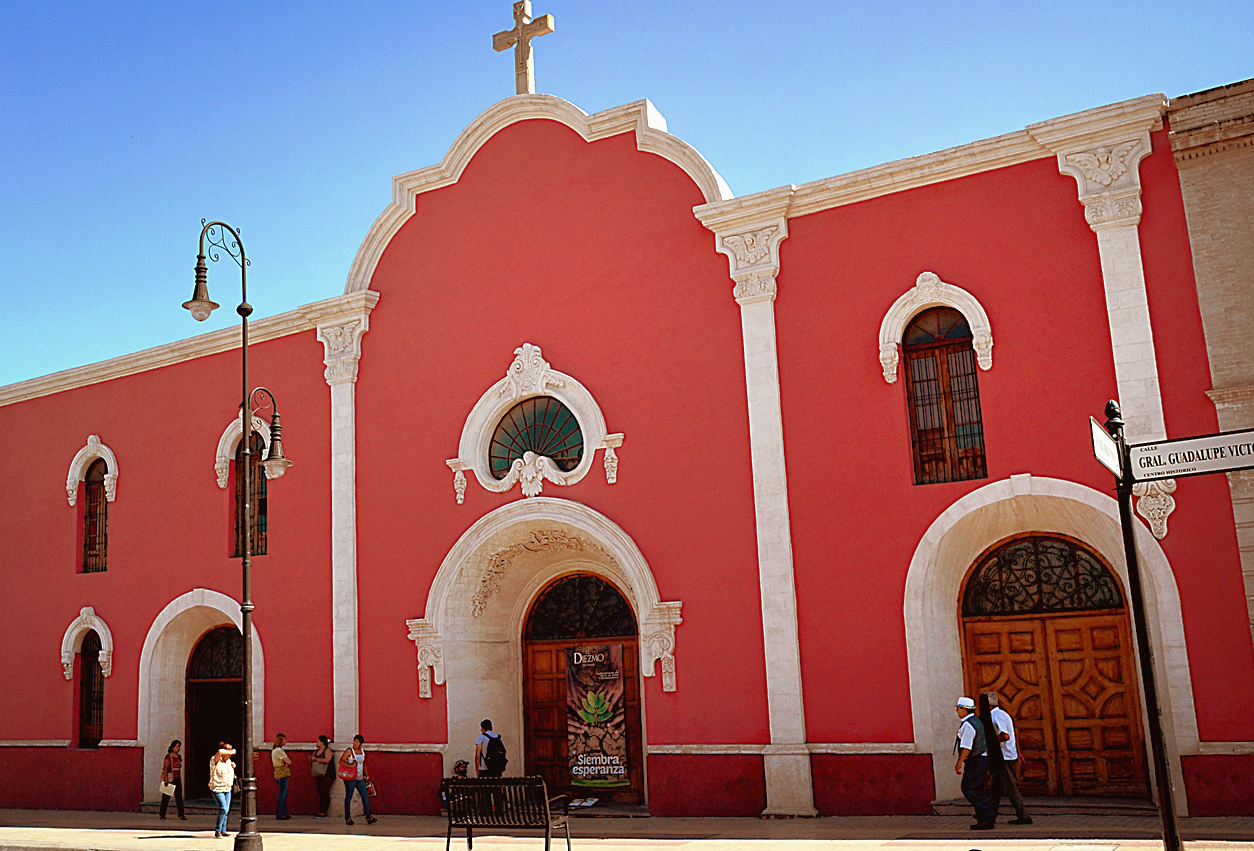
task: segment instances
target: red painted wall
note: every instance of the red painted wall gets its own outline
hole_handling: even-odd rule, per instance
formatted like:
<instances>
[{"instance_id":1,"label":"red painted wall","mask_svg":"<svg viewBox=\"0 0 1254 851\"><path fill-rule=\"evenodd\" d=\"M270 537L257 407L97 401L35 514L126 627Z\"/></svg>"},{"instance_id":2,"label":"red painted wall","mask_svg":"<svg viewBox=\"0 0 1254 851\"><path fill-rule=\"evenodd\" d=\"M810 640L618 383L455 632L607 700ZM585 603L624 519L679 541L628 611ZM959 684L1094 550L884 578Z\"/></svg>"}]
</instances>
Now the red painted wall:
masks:
<instances>
[{"instance_id":1,"label":"red painted wall","mask_svg":"<svg viewBox=\"0 0 1254 851\"><path fill-rule=\"evenodd\" d=\"M766 806L765 780L762 757L757 755L702 755L656 754L648 757L649 810L652 815L671 817L715 816L758 816Z\"/></svg>"},{"instance_id":2,"label":"red painted wall","mask_svg":"<svg viewBox=\"0 0 1254 851\"><path fill-rule=\"evenodd\" d=\"M1254 757L1231 755L1182 756L1182 768L1187 791L1190 816L1254 816Z\"/></svg>"},{"instance_id":3,"label":"red painted wall","mask_svg":"<svg viewBox=\"0 0 1254 851\"><path fill-rule=\"evenodd\" d=\"M869 815L930 815L934 789L931 756L926 754L815 754L810 757L816 808L824 816Z\"/></svg>"},{"instance_id":4,"label":"red painted wall","mask_svg":"<svg viewBox=\"0 0 1254 851\"><path fill-rule=\"evenodd\" d=\"M22 600L33 617L0 620L0 646L42 648L37 654L0 654L0 674L12 682L25 682L21 711L15 711L16 692L3 700L6 739L75 739L73 683L62 678L57 655L65 632L83 606L92 606L111 630L114 646L111 675L104 682L104 739L136 739L139 656L149 629L166 604L194 588L203 587L240 599L240 560L229 558L234 492L217 488L213 459L220 436L238 409L240 360L237 350L0 408L0 434L23 436L24 449L8 453L0 489L0 589L9 599ZM329 577L329 392L322 374L322 346L312 332L251 345L251 379L274 390L283 413L285 451L296 465L269 486L269 555L254 557L255 624L266 659L266 718L296 738L312 739L331 728L331 662ZM97 434L116 456L119 472L115 502L109 504L108 571L82 574L78 511L66 502L67 468L90 434Z\"/></svg>"},{"instance_id":5,"label":"red painted wall","mask_svg":"<svg viewBox=\"0 0 1254 851\"><path fill-rule=\"evenodd\" d=\"M0 809L55 809L89 811L116 811L139 812L141 800L143 748L109 748L94 750L81 750L52 747L19 747L2 749L5 760L13 768L5 782L0 784Z\"/></svg>"},{"instance_id":6,"label":"red painted wall","mask_svg":"<svg viewBox=\"0 0 1254 851\"><path fill-rule=\"evenodd\" d=\"M662 600L682 600L684 622L677 630L679 692L663 694L659 677L644 679L650 743L759 742L767 740L760 609L740 325L724 258L713 251L713 237L691 214L701 192L679 168L658 156L637 152L633 133L589 143L557 122L530 120L504 128L478 151L457 184L418 196L415 215L399 230L380 260L370 287L382 294L364 341L358 388L359 611L362 623L380 625L362 633L362 727L369 740L444 741L447 727L441 686L430 701L417 698L413 643L405 638L404 621L424 614L428 588L445 555L464 531L490 510L520 498L520 493L489 494L470 475L464 505L456 505L446 458L455 457L464 421L481 394L502 377L522 342L537 344L550 364L584 384L602 407L610 432L625 432L617 485L607 486L598 463L583 481L565 489L546 483L545 494L581 501L612 519L634 538L654 572ZM738 636L729 661L727 635Z\"/></svg>"}]
</instances>

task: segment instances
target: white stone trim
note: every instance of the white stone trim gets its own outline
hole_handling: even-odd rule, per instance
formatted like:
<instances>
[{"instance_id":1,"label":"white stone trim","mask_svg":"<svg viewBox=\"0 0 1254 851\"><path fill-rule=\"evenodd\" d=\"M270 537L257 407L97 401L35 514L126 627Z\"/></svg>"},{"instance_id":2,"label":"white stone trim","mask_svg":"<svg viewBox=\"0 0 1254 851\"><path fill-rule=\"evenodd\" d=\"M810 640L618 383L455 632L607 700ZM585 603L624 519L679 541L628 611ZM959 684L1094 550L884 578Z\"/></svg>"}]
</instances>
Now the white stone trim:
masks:
<instances>
[{"instance_id":1,"label":"white stone trim","mask_svg":"<svg viewBox=\"0 0 1254 851\"><path fill-rule=\"evenodd\" d=\"M993 341L990 323L986 312L976 297L963 288L944 282L934 272L926 271L919 275L914 286L895 301L882 321L879 333L878 355L886 383L896 383L899 358L899 347L908 324L916 315L930 308L944 306L958 310L967 321L972 332L972 343L980 370L991 370Z\"/></svg>"},{"instance_id":2,"label":"white stone trim","mask_svg":"<svg viewBox=\"0 0 1254 851\"><path fill-rule=\"evenodd\" d=\"M435 683L444 683L449 742L473 742L481 717L492 717L496 729L513 742L523 742L521 637L526 614L545 586L556 578L576 572L591 572L616 585L631 606L637 618L642 679L656 675L660 660L664 690L669 672L674 673L675 627L682 622L680 602L662 602L648 562L627 533L605 516L574 500L539 497L511 502L482 517L465 532L447 554L429 589L424 617L407 620L408 633L439 649L442 668L429 673ZM493 564L491 557L518 541L544 544L516 554L509 565ZM495 583L495 590L483 605L485 582ZM446 769L458 751L445 752ZM521 753L515 761L520 771L526 756ZM642 717L642 728L647 742L647 727ZM481 596L478 616L475 597Z\"/></svg>"},{"instance_id":3,"label":"white stone trim","mask_svg":"<svg viewBox=\"0 0 1254 851\"><path fill-rule=\"evenodd\" d=\"M324 348L324 375L330 394L332 635L333 643L333 736L340 741L350 741L360 728L359 643L357 602L355 392L364 335L369 329L369 317L380 296L376 291L364 290L347 297L352 301L342 310L309 312L310 318L317 323L317 334Z\"/></svg>"},{"instance_id":4,"label":"white stone trim","mask_svg":"<svg viewBox=\"0 0 1254 851\"><path fill-rule=\"evenodd\" d=\"M83 607L78 616L71 622L64 635L61 647L61 661L64 677L67 681L72 679L74 663L74 656L80 652L83 639L88 631L95 631L100 638L101 646L99 657L99 663L104 677L110 677L113 648L113 641L111 632L104 620L97 615L92 607Z\"/></svg>"},{"instance_id":5,"label":"white stone trim","mask_svg":"<svg viewBox=\"0 0 1254 851\"><path fill-rule=\"evenodd\" d=\"M99 436L94 434L88 436L86 445L77 452L71 463L67 477L66 490L69 506L75 506L79 484L84 481L88 468L97 458L105 460L107 471L104 480L106 501L111 503L115 500L118 471L116 457L109 447L101 443Z\"/></svg>"},{"instance_id":6,"label":"white stone trim","mask_svg":"<svg viewBox=\"0 0 1254 851\"><path fill-rule=\"evenodd\" d=\"M243 420L242 413L231 421L223 431L216 449L214 465L216 480L219 488L226 489L228 484L230 468L235 459L235 454L243 435ZM270 442L270 424L253 414L251 426L252 432L261 436L264 448L268 449ZM266 478L270 478L267 471Z\"/></svg>"},{"instance_id":7,"label":"white stone trim","mask_svg":"<svg viewBox=\"0 0 1254 851\"><path fill-rule=\"evenodd\" d=\"M765 754L770 746L765 744L670 744L666 745L649 745L648 755L723 755L734 754L754 755ZM804 743L809 754L913 754L917 752L914 743L816 743Z\"/></svg>"},{"instance_id":8,"label":"white stone trim","mask_svg":"<svg viewBox=\"0 0 1254 851\"><path fill-rule=\"evenodd\" d=\"M30 740L4 740L0 741L0 748L10 747L14 748L37 747L68 747L71 743L71 739L34 739Z\"/></svg>"},{"instance_id":9,"label":"white stone trim","mask_svg":"<svg viewBox=\"0 0 1254 851\"><path fill-rule=\"evenodd\" d=\"M126 748L139 746L138 740L134 739L103 739L98 743L98 747L107 748Z\"/></svg>"},{"instance_id":10,"label":"white stone trim","mask_svg":"<svg viewBox=\"0 0 1254 851\"><path fill-rule=\"evenodd\" d=\"M1116 501L1109 496L1074 482L1022 474L985 485L956 501L933 522L917 545L907 574L903 608L915 743L919 753L932 753L936 794L940 799L959 796L958 779L950 768L955 723L951 704L964 690L960 625L954 611L964 577L980 554L1003 539L1026 532L1061 533L1086 542L1113 566L1126 588L1128 582ZM1173 779L1178 790L1184 790L1179 757L1199 753L1199 738L1179 593L1170 564L1158 541L1139 523L1134 534L1143 577L1147 617L1156 654L1154 660ZM1143 727L1148 730L1142 700ZM1186 801L1181 800L1182 814L1187 813Z\"/></svg>"},{"instance_id":11,"label":"white stone trim","mask_svg":"<svg viewBox=\"0 0 1254 851\"><path fill-rule=\"evenodd\" d=\"M464 471L471 470L482 488L495 493L506 492L519 483L525 497L534 497L541 493L544 479L561 486L574 484L584 478L593 467L597 448L603 449L607 483L613 484L617 477L618 459L614 450L624 442L622 433L608 435L603 414L592 394L573 377L553 369L544 359L540 348L528 342L513 351L515 356L504 377L485 392L472 409L464 425L459 444L459 456L446 462L454 472L454 488L460 505L464 494ZM488 462L491 439L503 416L520 401L539 396L552 396L566 406L576 417L583 435L584 453L578 465L569 472L560 471L549 459L529 452L521 459L515 459L508 475L498 481L492 476Z\"/></svg>"},{"instance_id":12,"label":"white stone trim","mask_svg":"<svg viewBox=\"0 0 1254 851\"><path fill-rule=\"evenodd\" d=\"M1220 742L1201 742L1199 746L1199 754L1204 755L1254 755L1254 742L1244 741L1224 741Z\"/></svg>"},{"instance_id":13,"label":"white stone trim","mask_svg":"<svg viewBox=\"0 0 1254 851\"><path fill-rule=\"evenodd\" d=\"M243 628L239 602L226 594L203 588L197 588L179 596L166 605L154 620L147 633L139 656L137 728L137 743L144 748L144 788L154 788L160 775L162 761L168 741L184 738L186 667L197 641L210 629L231 624ZM265 694L265 659L259 631L254 623L252 639L253 661L253 742L264 742Z\"/></svg>"},{"instance_id":14,"label":"white stone trim","mask_svg":"<svg viewBox=\"0 0 1254 851\"><path fill-rule=\"evenodd\" d=\"M0 407L36 398L172 365L240 348L240 332L238 327L231 327L103 361L0 387ZM317 322L316 317L326 317L342 312L352 313L359 310L361 295L337 296L270 317L249 320L249 345L315 329Z\"/></svg>"},{"instance_id":15,"label":"white stone trim","mask_svg":"<svg viewBox=\"0 0 1254 851\"><path fill-rule=\"evenodd\" d=\"M709 163L691 146L667 132L665 120L649 101L643 100L590 115L564 100L550 95L530 94L513 96L490 107L463 130L439 164L396 176L393 180L393 200L371 227L354 260L348 276L345 293L367 290L381 255L394 235L414 212L416 196L456 182L475 153L495 134L509 125L526 120L543 119L557 121L577 132L587 142L634 131L638 150L659 155L680 167L701 190L707 202L720 201L733 197L730 189Z\"/></svg>"}]
</instances>

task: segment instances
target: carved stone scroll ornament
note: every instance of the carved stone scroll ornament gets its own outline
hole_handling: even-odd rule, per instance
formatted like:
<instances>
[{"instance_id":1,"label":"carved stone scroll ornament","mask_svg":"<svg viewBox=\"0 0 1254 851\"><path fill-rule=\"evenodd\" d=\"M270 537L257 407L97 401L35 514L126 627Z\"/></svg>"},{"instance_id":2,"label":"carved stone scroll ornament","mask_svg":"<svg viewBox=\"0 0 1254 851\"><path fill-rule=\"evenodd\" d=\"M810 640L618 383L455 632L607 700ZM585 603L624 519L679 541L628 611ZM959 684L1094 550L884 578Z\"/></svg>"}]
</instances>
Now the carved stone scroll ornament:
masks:
<instances>
[{"instance_id":1,"label":"carved stone scroll ornament","mask_svg":"<svg viewBox=\"0 0 1254 851\"><path fill-rule=\"evenodd\" d=\"M622 445L624 435L620 433L612 435L607 435L601 443L604 450L604 462L607 484L616 484L618 465L618 458L615 450Z\"/></svg>"},{"instance_id":2,"label":"carved stone scroll ornament","mask_svg":"<svg viewBox=\"0 0 1254 851\"><path fill-rule=\"evenodd\" d=\"M458 505L464 504L464 499L466 487L466 479L464 471L470 467L459 459L451 459L446 462L450 468L454 471L454 488Z\"/></svg>"},{"instance_id":3,"label":"carved stone scroll ornament","mask_svg":"<svg viewBox=\"0 0 1254 851\"><path fill-rule=\"evenodd\" d=\"M566 383L553 372L549 364L542 356L540 348L529 343L525 343L515 350L516 358L511 364L506 374L507 385L503 386L498 395L503 396L510 392L515 399L529 395L541 393L548 387L563 387Z\"/></svg>"},{"instance_id":4,"label":"carved stone scroll ornament","mask_svg":"<svg viewBox=\"0 0 1254 851\"><path fill-rule=\"evenodd\" d=\"M107 471L103 479L106 501L111 503L115 501L117 479L117 463L113 452L101 442L98 435L89 435L86 445L78 451L71 464L66 483L66 490L69 506L75 506L79 484L84 480L89 466L97 458L105 460Z\"/></svg>"},{"instance_id":5,"label":"carved stone scroll ornament","mask_svg":"<svg viewBox=\"0 0 1254 851\"><path fill-rule=\"evenodd\" d=\"M1167 535L1167 519L1175 508L1175 499L1170 495L1176 491L1177 484L1174 478L1133 484L1133 493L1138 497L1136 510L1149 524L1152 533L1159 541Z\"/></svg>"},{"instance_id":6,"label":"carved stone scroll ornament","mask_svg":"<svg viewBox=\"0 0 1254 851\"><path fill-rule=\"evenodd\" d=\"M993 341L990 324L986 313L976 298L963 288L944 282L934 272L925 271L917 277L915 285L895 301L881 324L878 354L885 381L891 384L896 382L899 359L899 344L910 320L921 311L932 307L947 306L959 311L966 318L972 333L972 344L979 368L985 371L991 369Z\"/></svg>"},{"instance_id":7,"label":"carved stone scroll ornament","mask_svg":"<svg viewBox=\"0 0 1254 851\"><path fill-rule=\"evenodd\" d=\"M428 699L432 697L432 678L438 684L443 684L445 680L443 662L442 637L426 619L408 619L406 623L409 631L407 637L415 642L416 648L419 697Z\"/></svg>"},{"instance_id":8,"label":"carved stone scroll ornament","mask_svg":"<svg viewBox=\"0 0 1254 851\"><path fill-rule=\"evenodd\" d=\"M524 541L511 544L490 554L478 588L472 598L472 617L479 618L486 609L488 602L499 590L501 577L518 555L528 552L535 553L565 550L594 552L611 564L617 564L614 558L599 545L594 542L560 529L532 531Z\"/></svg>"},{"instance_id":9,"label":"carved stone scroll ornament","mask_svg":"<svg viewBox=\"0 0 1254 851\"><path fill-rule=\"evenodd\" d=\"M682 602L663 602L657 604L641 625L641 637L642 667L645 676L654 676L656 671L655 663L660 662L663 692L673 692L677 689L674 654L675 644L674 628L683 621L680 615Z\"/></svg>"}]
</instances>

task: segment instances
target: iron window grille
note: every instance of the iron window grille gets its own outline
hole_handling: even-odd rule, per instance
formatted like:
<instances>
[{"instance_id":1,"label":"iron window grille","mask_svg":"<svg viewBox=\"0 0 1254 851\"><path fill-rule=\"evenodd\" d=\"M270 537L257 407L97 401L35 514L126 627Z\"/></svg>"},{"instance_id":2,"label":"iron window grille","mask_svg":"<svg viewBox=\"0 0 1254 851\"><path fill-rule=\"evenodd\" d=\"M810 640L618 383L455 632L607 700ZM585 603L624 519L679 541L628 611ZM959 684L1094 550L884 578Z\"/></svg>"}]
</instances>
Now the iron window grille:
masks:
<instances>
[{"instance_id":1,"label":"iron window grille","mask_svg":"<svg viewBox=\"0 0 1254 851\"><path fill-rule=\"evenodd\" d=\"M84 485L83 544L82 573L103 572L107 570L108 514L109 505L107 500L104 479L108 471L104 459L98 459L88 468Z\"/></svg>"}]
</instances>

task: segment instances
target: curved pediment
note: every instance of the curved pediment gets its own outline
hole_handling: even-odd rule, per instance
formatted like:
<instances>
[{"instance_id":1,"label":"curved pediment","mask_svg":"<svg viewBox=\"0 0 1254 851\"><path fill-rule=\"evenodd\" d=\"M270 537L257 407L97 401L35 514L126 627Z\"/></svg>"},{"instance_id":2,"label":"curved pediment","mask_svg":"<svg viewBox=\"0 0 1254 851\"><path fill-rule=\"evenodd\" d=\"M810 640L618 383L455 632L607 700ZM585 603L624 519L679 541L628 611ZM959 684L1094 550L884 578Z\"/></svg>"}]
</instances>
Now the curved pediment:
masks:
<instances>
[{"instance_id":1,"label":"curved pediment","mask_svg":"<svg viewBox=\"0 0 1254 851\"><path fill-rule=\"evenodd\" d=\"M385 249L399 229L414 213L416 196L457 182L473 156L499 131L521 121L544 119L556 121L575 131L587 142L634 131L638 150L659 155L681 168L701 190L707 203L731 199L733 195L726 183L703 156L688 144L667 132L665 119L647 99L590 115L565 100L549 95L531 94L510 97L489 108L465 128L439 164L396 176L393 180L393 201L375 221L359 249L349 273L345 289L346 294L368 289L376 267Z\"/></svg>"}]
</instances>

